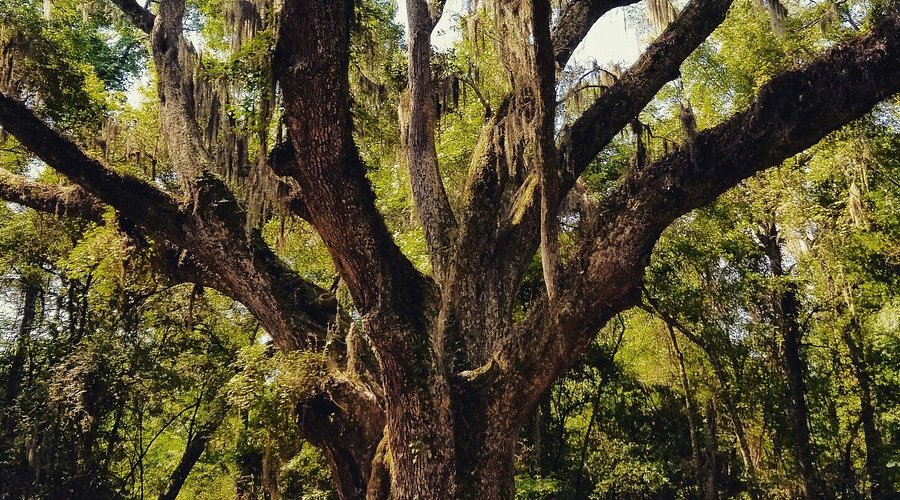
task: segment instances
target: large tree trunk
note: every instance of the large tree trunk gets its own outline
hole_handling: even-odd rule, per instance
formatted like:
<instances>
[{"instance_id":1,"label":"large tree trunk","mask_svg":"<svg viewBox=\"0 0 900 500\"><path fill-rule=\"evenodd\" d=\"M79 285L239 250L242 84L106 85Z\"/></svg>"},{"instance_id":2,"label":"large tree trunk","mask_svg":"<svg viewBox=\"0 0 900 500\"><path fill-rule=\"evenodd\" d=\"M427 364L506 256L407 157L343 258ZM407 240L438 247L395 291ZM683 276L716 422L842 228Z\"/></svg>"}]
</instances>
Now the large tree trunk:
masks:
<instances>
[{"instance_id":1,"label":"large tree trunk","mask_svg":"<svg viewBox=\"0 0 900 500\"><path fill-rule=\"evenodd\" d=\"M553 263L553 216L576 181L597 156L678 72L680 65L724 19L731 0L692 0L635 64L554 141L552 114L555 82L549 65L561 65L601 13L624 2L570 2L550 35L548 1L493 3L503 9L539 7L517 47L534 50L536 90L515 88L496 112L515 119L488 122L473 164L459 228L444 199L439 167L433 160L433 130L408 129L413 194L436 273L427 277L400 251L377 208L354 137L349 79L353 0L285 0L282 7L273 64L283 97L283 118L295 159L279 164L276 173L296 180L302 214L322 239L349 294L362 329L377 356L378 382L329 364L326 386L304 409L303 429L329 458L343 498L361 498L363 490L378 498L512 498L514 453L518 431L543 394L570 368L609 318L637 303L641 278L657 239L676 218L713 200L738 182L807 148L900 90L900 14L890 11L869 35L772 79L743 111L692 138L690 144L640 169L629 169L579 224L579 240L563 263ZM292 272L254 231L247 235L245 215L232 191L210 171L212 158L201 139L193 106L195 53L182 36L185 0L160 0L156 16L130 0L112 0L149 36L159 79L160 113L170 160L184 188L181 194L164 193L155 185L123 175L93 159L15 100L0 94L0 123L26 148L78 185L88 199L114 207L122 219L160 244L161 267L179 280L204 283L245 304L283 350L314 348L341 315L336 297ZM440 18L444 0L410 0L410 86L410 120L424 127L434 126L429 106L428 35ZM0 178L6 196L42 210L62 206L90 216L90 208L48 185L39 185L41 196ZM549 293L529 302L517 297L522 278L544 237ZM798 395L803 394L798 332L789 329L792 364L799 369ZM509 140L510 122L523 118L519 138ZM246 462L249 478L257 476L256 456ZM542 113L533 109L537 95L543 100ZM787 300L785 318L797 312ZM520 18L505 11L503 22Z\"/></svg>"}]
</instances>

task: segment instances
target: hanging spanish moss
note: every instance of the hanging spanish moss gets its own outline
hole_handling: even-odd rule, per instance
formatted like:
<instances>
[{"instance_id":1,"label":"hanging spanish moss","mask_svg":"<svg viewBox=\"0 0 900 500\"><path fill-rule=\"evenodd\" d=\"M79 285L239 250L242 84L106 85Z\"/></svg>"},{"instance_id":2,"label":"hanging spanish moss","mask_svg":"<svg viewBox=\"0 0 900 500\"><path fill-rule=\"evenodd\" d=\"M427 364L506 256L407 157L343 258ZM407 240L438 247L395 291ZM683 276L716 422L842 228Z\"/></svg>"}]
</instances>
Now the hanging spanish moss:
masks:
<instances>
[{"instance_id":1,"label":"hanging spanish moss","mask_svg":"<svg viewBox=\"0 0 900 500\"><path fill-rule=\"evenodd\" d=\"M533 70L536 66L534 46L532 42L531 25L531 12L522 0L509 1L493 0L489 4L489 10L493 14L495 47L507 76L510 87L523 90L513 94L510 111L502 120L502 134L498 134L506 164L506 170L511 178L523 179L525 174L533 168L534 155L525 153L534 151L536 140L535 134L537 129L537 101L540 91L537 76Z\"/></svg>"},{"instance_id":2,"label":"hanging spanish moss","mask_svg":"<svg viewBox=\"0 0 900 500\"><path fill-rule=\"evenodd\" d=\"M647 17L651 25L656 32L663 32L669 24L677 18L677 12L672 4L670 0L647 0L646 4L647 8Z\"/></svg>"},{"instance_id":3,"label":"hanging spanish moss","mask_svg":"<svg viewBox=\"0 0 900 500\"><path fill-rule=\"evenodd\" d=\"M223 10L226 32L231 38L231 49L233 54L239 52L245 41L249 40L265 29L265 21L272 8L271 0L231 0L223 2Z\"/></svg>"},{"instance_id":4,"label":"hanging spanish moss","mask_svg":"<svg viewBox=\"0 0 900 500\"><path fill-rule=\"evenodd\" d=\"M607 67L601 67L595 60L590 69L577 68L578 71L566 70L561 77L561 87L566 89L559 100L558 104L560 108L564 110L566 115L574 116L581 112L603 92L615 84L624 72L623 68L617 64Z\"/></svg>"},{"instance_id":5,"label":"hanging spanish moss","mask_svg":"<svg viewBox=\"0 0 900 500\"><path fill-rule=\"evenodd\" d=\"M225 34L230 38L230 57L223 70L215 64L206 64L201 57L195 57L190 85L193 91L195 117L201 129L203 141L213 160L213 168L237 193L245 206L249 227L258 227L274 213L286 210L286 203L280 202L279 187L281 180L268 165L269 131L273 125L277 93L270 57L248 59L241 56L242 49L248 41L268 31L274 32L277 28L274 0L232 0L224 3ZM243 72L252 72L252 77L245 77Z\"/></svg>"},{"instance_id":6,"label":"hanging spanish moss","mask_svg":"<svg viewBox=\"0 0 900 500\"><path fill-rule=\"evenodd\" d=\"M17 95L17 91L14 78L14 53L13 44L5 39L4 33L0 33L0 92L9 95ZM5 142L6 136L6 131L0 128L0 143Z\"/></svg>"},{"instance_id":7,"label":"hanging spanish moss","mask_svg":"<svg viewBox=\"0 0 900 500\"><path fill-rule=\"evenodd\" d=\"M16 96L19 92L19 85L17 80L19 79L16 74L16 63L15 58L17 51L24 42L22 33L15 29L10 30L6 25L0 25L0 91L8 95Z\"/></svg>"},{"instance_id":8,"label":"hanging spanish moss","mask_svg":"<svg viewBox=\"0 0 900 500\"><path fill-rule=\"evenodd\" d=\"M780 0L761 0L762 5L769 13L771 26L774 33L779 36L783 36L786 31L786 24L788 13L787 8L782 4Z\"/></svg>"}]
</instances>

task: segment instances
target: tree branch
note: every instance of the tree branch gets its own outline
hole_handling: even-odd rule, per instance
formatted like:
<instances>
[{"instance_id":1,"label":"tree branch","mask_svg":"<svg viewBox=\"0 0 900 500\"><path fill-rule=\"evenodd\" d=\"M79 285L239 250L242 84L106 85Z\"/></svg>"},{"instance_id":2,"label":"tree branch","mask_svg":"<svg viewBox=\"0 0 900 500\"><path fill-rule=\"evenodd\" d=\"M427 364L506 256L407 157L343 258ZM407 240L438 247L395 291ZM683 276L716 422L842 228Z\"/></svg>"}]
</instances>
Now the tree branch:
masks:
<instances>
[{"instance_id":1,"label":"tree branch","mask_svg":"<svg viewBox=\"0 0 900 500\"><path fill-rule=\"evenodd\" d=\"M329 292L304 280L284 265L262 240L258 232L247 236L244 215L233 196L220 180L208 174L194 179L195 193L188 203L181 205L172 197L144 181L115 172L88 156L69 140L50 128L21 103L0 93L0 124L49 166L82 187L87 193L116 209L123 218L144 230L155 239L167 241L186 252L202 266L191 269L207 269L206 283L248 307L262 322L279 345L287 350L311 346L324 339L328 323L334 319L337 309L336 299ZM181 259L180 253L172 258Z\"/></svg>"},{"instance_id":2,"label":"tree branch","mask_svg":"<svg viewBox=\"0 0 900 500\"><path fill-rule=\"evenodd\" d=\"M105 206L101 201L78 186L57 186L32 181L23 176L14 175L0 168L0 198L40 211L62 216L71 216L81 218L93 222L102 223Z\"/></svg>"},{"instance_id":3,"label":"tree branch","mask_svg":"<svg viewBox=\"0 0 900 500\"><path fill-rule=\"evenodd\" d=\"M493 363L499 367L498 383L510 392L510 401L528 401L528 409L561 371L569 367L613 314L639 303L640 283L651 252L662 231L679 216L715 200L722 193L753 174L777 164L815 144L822 137L870 111L879 102L900 91L900 11L894 10L880 21L871 35L832 50L807 66L784 72L765 85L749 108L716 127L700 133L691 145L662 159L643 170L631 170L601 204L586 233L590 236L566 271L567 290L556 303L541 302L495 356Z\"/></svg>"},{"instance_id":4,"label":"tree branch","mask_svg":"<svg viewBox=\"0 0 900 500\"><path fill-rule=\"evenodd\" d=\"M428 9L432 27L431 29L433 30L439 22L443 14L444 8L447 0L430 0L429 2Z\"/></svg>"},{"instance_id":5,"label":"tree branch","mask_svg":"<svg viewBox=\"0 0 900 500\"><path fill-rule=\"evenodd\" d=\"M685 325L675 316L669 313L647 290L642 287L642 296L646 304L641 304L639 307L649 314L659 318L671 328L678 331L696 345L702 348L708 354L711 352L710 345L702 336L695 333Z\"/></svg>"},{"instance_id":6,"label":"tree branch","mask_svg":"<svg viewBox=\"0 0 900 500\"><path fill-rule=\"evenodd\" d=\"M189 42L184 38L182 26L186 0L161 0L159 11L151 32L151 46L158 77L157 91L159 96L161 129L166 139L165 144L171 161L187 193L194 192L190 182L196 175L209 171L213 163L209 152L203 142L195 114L193 67L196 54Z\"/></svg>"},{"instance_id":7,"label":"tree branch","mask_svg":"<svg viewBox=\"0 0 900 500\"><path fill-rule=\"evenodd\" d=\"M557 72L563 69L574 51L597 21L605 14L612 9L636 3L640 0L572 0L564 6L554 27L551 35Z\"/></svg>"},{"instance_id":8,"label":"tree branch","mask_svg":"<svg viewBox=\"0 0 900 500\"><path fill-rule=\"evenodd\" d=\"M571 127L565 130L558 142L558 164L561 168L557 204L563 201L577 179L606 145L627 125L667 82L677 77L681 63L705 40L724 19L732 0L692 0L679 15L644 53L626 74L599 96ZM523 272L538 243L540 214L540 191L531 188L537 184L537 172L531 172L515 195L500 236L507 243L502 249L502 261Z\"/></svg>"},{"instance_id":9,"label":"tree branch","mask_svg":"<svg viewBox=\"0 0 900 500\"><path fill-rule=\"evenodd\" d=\"M409 104L408 115L404 129L406 154L416 211L423 228L431 259L433 274L439 282L443 281L456 222L440 173L435 142L435 97L431 73L431 34L436 24L427 0L407 0L407 8L409 32L408 69L409 77L408 94ZM438 2L441 12L443 2Z\"/></svg>"},{"instance_id":10,"label":"tree branch","mask_svg":"<svg viewBox=\"0 0 900 500\"><path fill-rule=\"evenodd\" d=\"M101 201L115 208L126 217L159 231L177 234L182 231L175 222L179 210L176 201L165 193L142 181L111 170L86 155L71 141L50 128L22 103L0 93L0 125L19 140L23 146L34 153L48 165L68 178Z\"/></svg>"},{"instance_id":11,"label":"tree branch","mask_svg":"<svg viewBox=\"0 0 900 500\"><path fill-rule=\"evenodd\" d=\"M398 319L418 324L431 286L396 246L375 206L374 194L365 175L365 168L353 141L348 77L350 22L352 15L352 2L346 1L286 2L281 12L281 27L274 63L284 94L285 118L296 156L303 159L302 169L299 162L286 162L284 173L298 181L310 220L330 251L336 267L361 312L367 314L377 310L398 315ZM326 45L318 42L323 39L334 40Z\"/></svg>"},{"instance_id":12,"label":"tree branch","mask_svg":"<svg viewBox=\"0 0 900 500\"><path fill-rule=\"evenodd\" d=\"M136 27L148 34L150 34L155 22L155 16L150 12L138 4L136 0L111 0Z\"/></svg>"},{"instance_id":13,"label":"tree branch","mask_svg":"<svg viewBox=\"0 0 900 500\"><path fill-rule=\"evenodd\" d=\"M548 298L552 300L555 296L559 271L558 206L555 202L559 197L559 167L557 163L554 132L556 119L556 80L553 62L554 58L550 29L550 7L549 0L531 0L532 16L532 35L534 42L534 80L537 84L536 113L537 130L536 137L536 169L538 173L541 203L540 216L540 238L542 269Z\"/></svg>"},{"instance_id":14,"label":"tree branch","mask_svg":"<svg viewBox=\"0 0 900 500\"><path fill-rule=\"evenodd\" d=\"M506 117L515 113L513 101L518 99L509 98L502 103L481 137L467 189L468 205L463 213L453 272L456 281L448 285L463 291L475 289L499 303L498 310L507 310L513 306L521 279L537 250L541 233L541 192L538 171L519 174L523 158L506 156L524 154L514 148L496 146L506 143L508 133ZM664 84L676 74L681 63L723 20L731 0L693 0L623 78L600 96L588 113L576 122L576 127L564 133L556 164L561 168L556 198L545 206L558 206L566 197L578 177L593 159L589 154L580 154L578 165L573 165L571 152L591 148L597 152L634 118ZM496 348L498 341L510 334L510 324L490 324L490 318L470 318L484 308L460 305L455 313L460 321L475 325L474 332L488 332L489 338L478 346L468 346L466 351L480 358L476 366L488 360ZM484 261L503 269L502 275L494 276L474 270L485 268ZM484 300L476 295L476 301L481 304Z\"/></svg>"},{"instance_id":15,"label":"tree branch","mask_svg":"<svg viewBox=\"0 0 900 500\"><path fill-rule=\"evenodd\" d=\"M159 500L175 500L189 475L207 447L208 443L225 419L231 406L224 401L224 395L219 395L211 403L212 409L207 419L188 437L185 449L177 465L170 475L168 480L163 490L159 495Z\"/></svg>"},{"instance_id":16,"label":"tree branch","mask_svg":"<svg viewBox=\"0 0 900 500\"><path fill-rule=\"evenodd\" d=\"M392 486L397 497L413 496L412 488L423 497L454 497L455 473L453 426L444 364L431 336L438 294L433 283L417 271L396 245L375 205L375 198L353 138L348 77L350 28L353 12L353 0L291 0L282 7L274 65L284 96L284 117L299 161L287 172L299 183L312 225L321 236L362 317L365 332L377 351L386 401L390 448L396 467L392 468ZM409 442L428 443L430 454L427 471L409 459Z\"/></svg>"},{"instance_id":17,"label":"tree branch","mask_svg":"<svg viewBox=\"0 0 900 500\"><path fill-rule=\"evenodd\" d=\"M560 140L561 163L570 171L571 183L582 173L600 152L646 105L666 83L677 78L682 62L701 45L724 20L733 0L692 0L679 15L621 78L606 91L601 94L573 124Z\"/></svg>"}]
</instances>

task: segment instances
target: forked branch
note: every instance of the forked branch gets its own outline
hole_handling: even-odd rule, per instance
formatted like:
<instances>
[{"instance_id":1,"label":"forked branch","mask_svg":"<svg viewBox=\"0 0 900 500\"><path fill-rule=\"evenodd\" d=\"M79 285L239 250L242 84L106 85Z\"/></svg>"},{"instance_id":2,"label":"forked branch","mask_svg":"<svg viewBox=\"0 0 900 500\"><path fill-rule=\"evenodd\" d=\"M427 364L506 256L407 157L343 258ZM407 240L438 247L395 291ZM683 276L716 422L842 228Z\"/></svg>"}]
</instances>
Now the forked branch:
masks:
<instances>
[{"instance_id":1,"label":"forked branch","mask_svg":"<svg viewBox=\"0 0 900 500\"><path fill-rule=\"evenodd\" d=\"M111 0L136 27L148 34L150 34L155 21L155 16L149 11L138 4L136 0Z\"/></svg>"},{"instance_id":2,"label":"forked branch","mask_svg":"<svg viewBox=\"0 0 900 500\"><path fill-rule=\"evenodd\" d=\"M194 190L191 181L196 175L210 171L212 164L211 157L203 142L199 126L196 119L193 86L193 69L195 53L188 41L184 38L182 24L185 11L185 0L161 0L159 11L151 32L151 46L158 77L157 87L160 104L160 121L170 159L181 180L186 192L190 193Z\"/></svg>"},{"instance_id":3,"label":"forked branch","mask_svg":"<svg viewBox=\"0 0 900 500\"><path fill-rule=\"evenodd\" d=\"M525 413L561 371L567 369L611 316L639 302L641 280L651 252L662 231L679 216L714 201L719 195L749 176L777 164L815 144L822 137L870 111L879 102L900 91L900 11L894 10L880 21L870 35L832 50L808 65L785 72L763 87L751 106L717 127L699 133L693 143L641 170L630 171L600 205L586 232L589 236L565 272L566 289L560 291L560 304L550 309L545 301L537 306L495 356L493 363L501 369L497 381L513 401L528 401Z\"/></svg>"},{"instance_id":4,"label":"forked branch","mask_svg":"<svg viewBox=\"0 0 900 500\"><path fill-rule=\"evenodd\" d=\"M302 169L298 162L286 164L284 174L294 178L299 185L310 222L321 236L361 313L396 314L396 319L417 323L421 318L423 303L429 296L430 284L401 252L393 240L375 204L374 194L365 175L365 169L351 134L350 95L348 78L350 30L353 8L351 0L329 1L287 1L281 11L281 27L275 55L275 65L284 96L284 116L296 156L303 159Z\"/></svg>"},{"instance_id":5,"label":"forked branch","mask_svg":"<svg viewBox=\"0 0 900 500\"><path fill-rule=\"evenodd\" d=\"M324 337L328 325L335 317L337 306L332 294L304 280L284 265L256 234L247 235L241 213L234 198L221 181L208 175L193 180L198 192L187 204L182 205L173 197L142 180L118 173L85 154L71 141L49 127L20 102L0 94L0 125L49 166L80 186L86 194L116 209L121 216L157 240L168 242L191 255L208 273L203 280L214 288L242 303L258 316L276 341L286 348L293 349L313 345ZM32 199L36 208L40 199Z\"/></svg>"}]
</instances>

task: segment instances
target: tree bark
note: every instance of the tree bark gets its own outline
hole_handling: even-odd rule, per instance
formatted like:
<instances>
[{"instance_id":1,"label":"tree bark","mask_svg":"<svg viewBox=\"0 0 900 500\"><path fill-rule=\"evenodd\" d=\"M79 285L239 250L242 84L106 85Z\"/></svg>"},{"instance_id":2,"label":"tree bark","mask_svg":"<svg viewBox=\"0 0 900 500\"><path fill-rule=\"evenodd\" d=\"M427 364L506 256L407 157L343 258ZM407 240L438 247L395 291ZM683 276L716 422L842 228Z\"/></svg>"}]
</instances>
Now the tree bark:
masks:
<instances>
[{"instance_id":1,"label":"tree bark","mask_svg":"<svg viewBox=\"0 0 900 500\"><path fill-rule=\"evenodd\" d=\"M210 440L227 415L227 406L223 405L220 409L215 410L208 420L199 426L188 439L186 447L178 464L171 474L164 489L159 496L159 500L175 500L193 468L204 452Z\"/></svg>"},{"instance_id":2,"label":"tree bark","mask_svg":"<svg viewBox=\"0 0 900 500\"><path fill-rule=\"evenodd\" d=\"M680 380L684 394L685 406L685 411L687 418L691 445L692 467L695 477L696 482L704 489L703 463L701 455L701 449L699 435L695 420L696 412L696 405L692 388L689 381L682 351L679 346L675 332L675 330L671 325L667 325L667 329L679 369Z\"/></svg>"},{"instance_id":3,"label":"tree bark","mask_svg":"<svg viewBox=\"0 0 900 500\"><path fill-rule=\"evenodd\" d=\"M406 0L409 35L408 61L409 83L408 89L409 111L404 131L407 159L416 210L424 231L430 254L433 274L439 283L445 279L456 222L440 173L435 142L435 95L431 75L431 34L440 18L441 8L433 12L425 0Z\"/></svg>"},{"instance_id":4,"label":"tree bark","mask_svg":"<svg viewBox=\"0 0 900 500\"><path fill-rule=\"evenodd\" d=\"M525 147L512 155L490 146L506 133L504 116L521 116L524 99L505 99L482 137L457 235L452 241L446 273L438 272L437 281L419 272L398 248L376 207L375 198L354 140L348 76L353 1L286 0L282 9L274 62L284 99L284 117L295 159L278 167L298 184L304 215L320 235L354 303L363 332L377 359L380 384L369 384L345 373L340 361L330 360L325 389L304 404L302 430L325 452L344 498L359 498L365 492L384 497L384 475L389 476L391 498L512 498L515 444L520 427L547 389L572 365L598 331L613 315L637 303L642 274L661 232L678 217L713 200L736 183L808 147L900 89L900 13L884 15L871 34L772 79L749 107L715 128L698 133L688 146L638 170L628 170L581 225L582 238L560 270L556 292L536 301L521 320L515 312L522 277L540 242L541 192L558 206L596 155L673 78L682 62L724 19L730 0L693 0L630 71L596 101L563 135L555 147L560 189L538 189L540 170L522 170ZM142 29L152 19L151 41L160 79L161 110L171 158L186 187L179 197L105 167L10 98L0 95L0 123L40 158L149 235L178 249L173 260L195 262L199 278L249 307L283 350L312 348L342 316L334 295L302 279L277 258L257 233L246 234L245 214L224 182L208 172L208 154L197 137L186 85L190 58L181 32L184 0L161 0L158 16L134 10L131 1L116 1ZM540 72L564 59L599 9L589 16L569 16L573 36L555 38L552 57L546 57L547 26L532 35L543 45ZM417 31L414 62L424 64L427 40ZM438 167L426 164L431 193L437 192ZM429 2L429 25L435 24L443 2ZM428 70L419 66L410 78L421 83ZM431 155L426 129L423 154ZM461 351L459 365L448 347Z\"/></svg>"},{"instance_id":5,"label":"tree bark","mask_svg":"<svg viewBox=\"0 0 900 500\"><path fill-rule=\"evenodd\" d=\"M873 499L888 499L895 493L892 479L886 465L883 449L883 440L877 424L877 418L874 394L874 382L871 369L860 340L861 327L858 318L852 316L849 325L841 330L841 337L848 349L854 375L858 384L861 409L860 416L866 448L866 470L869 476L869 493Z\"/></svg>"},{"instance_id":6,"label":"tree bark","mask_svg":"<svg viewBox=\"0 0 900 500\"><path fill-rule=\"evenodd\" d=\"M774 223L767 223L764 230L758 235L764 251L768 258L771 275L780 281L773 293L772 313L782 341L783 368L787 379L788 396L787 409L788 418L801 477L801 494L806 498L822 498L826 493L816 467L815 454L812 447L806 396L805 377L806 365L802 353L802 332L799 319L800 306L795 283L790 282L782 263L782 248L778 230Z\"/></svg>"}]
</instances>

